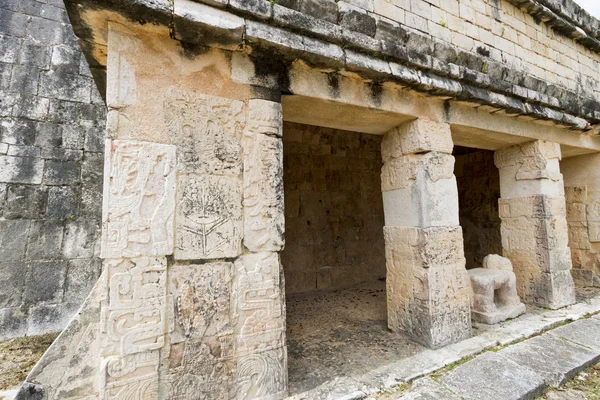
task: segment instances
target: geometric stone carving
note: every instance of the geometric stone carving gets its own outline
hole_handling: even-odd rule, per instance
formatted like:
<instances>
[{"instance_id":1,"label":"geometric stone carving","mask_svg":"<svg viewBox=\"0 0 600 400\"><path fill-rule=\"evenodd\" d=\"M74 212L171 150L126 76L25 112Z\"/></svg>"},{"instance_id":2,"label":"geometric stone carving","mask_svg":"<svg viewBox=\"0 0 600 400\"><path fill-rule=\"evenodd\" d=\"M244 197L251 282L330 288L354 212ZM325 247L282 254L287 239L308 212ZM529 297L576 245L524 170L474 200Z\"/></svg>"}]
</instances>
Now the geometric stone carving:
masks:
<instances>
[{"instance_id":1,"label":"geometric stone carving","mask_svg":"<svg viewBox=\"0 0 600 400\"><path fill-rule=\"evenodd\" d=\"M557 143L535 141L500 150L495 153L495 164L499 167L501 191L502 197L499 201L503 255L512 262L517 280L517 293L525 302L555 309L575 303L575 295L573 281L570 274L572 264L570 251L563 182L559 169L560 147ZM576 236L577 231L571 231L571 240L580 241L588 239L581 236ZM576 210L571 206L568 214L573 215Z\"/></svg>"},{"instance_id":2,"label":"geometric stone carving","mask_svg":"<svg viewBox=\"0 0 600 400\"><path fill-rule=\"evenodd\" d=\"M449 125L419 119L404 124L388 132L384 137L381 144L383 166L381 175L385 218L384 237L386 246L388 325L392 331L403 331L417 341L431 348L436 348L468 338L471 334L470 287L465 265L462 231L458 219L458 193L454 169L453 145Z\"/></svg>"},{"instance_id":3,"label":"geometric stone carving","mask_svg":"<svg viewBox=\"0 0 600 400\"><path fill-rule=\"evenodd\" d=\"M148 351L139 353L119 356L111 356L104 359L101 367L100 376L100 399L104 400L119 399L153 399L158 398L158 387L159 351Z\"/></svg>"},{"instance_id":4,"label":"geometric stone carving","mask_svg":"<svg viewBox=\"0 0 600 400\"><path fill-rule=\"evenodd\" d=\"M469 275L473 292L472 311L472 320L474 321L492 325L508 319L517 317L525 312L525 305L521 303L516 290L516 277L512 270L512 265L509 260L498 255L487 255L483 261L483 268L476 268L468 270Z\"/></svg>"},{"instance_id":5,"label":"geometric stone carving","mask_svg":"<svg viewBox=\"0 0 600 400\"><path fill-rule=\"evenodd\" d=\"M265 252L243 255L235 262L236 274L233 285L232 300L232 319L236 341L237 370L236 374L237 390L237 398L242 399L258 398L263 399L279 399L287 396L287 360L285 344L285 308L281 267L278 253Z\"/></svg>"},{"instance_id":6,"label":"geometric stone carving","mask_svg":"<svg viewBox=\"0 0 600 400\"><path fill-rule=\"evenodd\" d=\"M113 258L168 255L173 253L173 219L175 204L175 146L128 140L108 140L106 144L102 242L101 254L102 258Z\"/></svg>"},{"instance_id":7,"label":"geometric stone carving","mask_svg":"<svg viewBox=\"0 0 600 400\"><path fill-rule=\"evenodd\" d=\"M192 260L203 259L233 258L241 254L241 244L243 231L242 190L242 179L232 177L208 175L180 175L178 181L178 193L176 226L177 238L175 258Z\"/></svg>"},{"instance_id":8,"label":"geometric stone carving","mask_svg":"<svg viewBox=\"0 0 600 400\"><path fill-rule=\"evenodd\" d=\"M268 101L255 99L250 101L248 111L249 115L242 142L244 159L243 163L244 185L244 245L252 252L266 251L281 251L284 245L283 182L283 148L281 138L281 104Z\"/></svg>"},{"instance_id":9,"label":"geometric stone carving","mask_svg":"<svg viewBox=\"0 0 600 400\"><path fill-rule=\"evenodd\" d=\"M241 172L241 137L244 121L244 102L199 94L188 91L171 89L167 93L164 103L165 118L170 130L171 142L177 146L178 166L178 172L183 173L205 174L238 176Z\"/></svg>"},{"instance_id":10,"label":"geometric stone carving","mask_svg":"<svg viewBox=\"0 0 600 400\"><path fill-rule=\"evenodd\" d=\"M105 260L106 278L106 284L108 288L108 296L101 309L101 332L105 334L102 351L102 355L125 355L148 352L163 347L165 343L165 334L172 330L167 317L167 308L171 301L167 293L167 285L166 258L155 258L141 257L131 259ZM122 357L116 361L112 360L111 365L118 363L132 365L140 362L145 364L149 361Z\"/></svg>"}]
</instances>

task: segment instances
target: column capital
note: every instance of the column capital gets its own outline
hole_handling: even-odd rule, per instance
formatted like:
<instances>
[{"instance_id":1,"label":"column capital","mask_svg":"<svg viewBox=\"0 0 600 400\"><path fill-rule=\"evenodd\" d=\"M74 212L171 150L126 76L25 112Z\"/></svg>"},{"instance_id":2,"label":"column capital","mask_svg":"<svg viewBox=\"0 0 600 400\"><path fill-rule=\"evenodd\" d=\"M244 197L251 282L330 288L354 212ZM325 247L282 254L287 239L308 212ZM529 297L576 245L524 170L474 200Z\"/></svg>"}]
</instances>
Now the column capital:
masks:
<instances>
[{"instance_id":1,"label":"column capital","mask_svg":"<svg viewBox=\"0 0 600 400\"><path fill-rule=\"evenodd\" d=\"M449 124L445 123L436 122L424 119L417 119L402 124L388 132L384 137L382 143L382 157L385 164L390 158L396 158L401 155L418 154L432 152L437 152L451 154L453 147L453 143Z\"/></svg>"}]
</instances>

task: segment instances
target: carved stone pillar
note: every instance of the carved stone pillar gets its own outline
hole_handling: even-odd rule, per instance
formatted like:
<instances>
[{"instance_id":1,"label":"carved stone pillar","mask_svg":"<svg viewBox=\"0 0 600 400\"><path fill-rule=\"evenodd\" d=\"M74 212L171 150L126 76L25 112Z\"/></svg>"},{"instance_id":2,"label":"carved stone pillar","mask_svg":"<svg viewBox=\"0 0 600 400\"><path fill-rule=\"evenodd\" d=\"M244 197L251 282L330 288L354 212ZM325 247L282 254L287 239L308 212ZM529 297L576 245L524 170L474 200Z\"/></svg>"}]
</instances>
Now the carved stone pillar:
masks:
<instances>
[{"instance_id":1,"label":"carved stone pillar","mask_svg":"<svg viewBox=\"0 0 600 400\"><path fill-rule=\"evenodd\" d=\"M600 287L600 154L594 153L567 158L561 161L561 171L564 177L567 221L569 229L569 246L571 250L573 267L571 271L576 285L587 287Z\"/></svg>"},{"instance_id":2,"label":"carved stone pillar","mask_svg":"<svg viewBox=\"0 0 600 400\"><path fill-rule=\"evenodd\" d=\"M388 324L393 331L404 331L417 341L431 348L436 348L471 337L470 291L469 280L465 267L462 232L458 219L458 194L454 168L454 158L451 154L453 146L449 125L425 120L416 120L402 125L386 134L382 142L382 184L385 218L384 234L386 244Z\"/></svg>"},{"instance_id":3,"label":"carved stone pillar","mask_svg":"<svg viewBox=\"0 0 600 400\"><path fill-rule=\"evenodd\" d=\"M102 277L80 312L31 373L23 390L44 392L45 398L133 398L182 400L196 398L277 400L287 396L284 282L279 258L284 242L282 143L282 112L280 103L256 99L250 86L234 83L223 67L231 54L214 49L190 59L169 36L168 30L155 27L126 28L112 23L108 30L107 98L109 139L106 144L102 247L101 254L105 260ZM214 70L222 74L214 85Z\"/></svg>"},{"instance_id":4,"label":"carved stone pillar","mask_svg":"<svg viewBox=\"0 0 600 400\"><path fill-rule=\"evenodd\" d=\"M559 165L561 154L559 144L542 141L535 141L500 150L495 153L495 163L500 172L501 198L499 202L503 251L504 256L512 261L517 279L517 289L522 301L554 309L575 303L575 295L573 281L571 274L571 254L568 245L568 230L565 215L565 202L563 181Z\"/></svg>"}]
</instances>

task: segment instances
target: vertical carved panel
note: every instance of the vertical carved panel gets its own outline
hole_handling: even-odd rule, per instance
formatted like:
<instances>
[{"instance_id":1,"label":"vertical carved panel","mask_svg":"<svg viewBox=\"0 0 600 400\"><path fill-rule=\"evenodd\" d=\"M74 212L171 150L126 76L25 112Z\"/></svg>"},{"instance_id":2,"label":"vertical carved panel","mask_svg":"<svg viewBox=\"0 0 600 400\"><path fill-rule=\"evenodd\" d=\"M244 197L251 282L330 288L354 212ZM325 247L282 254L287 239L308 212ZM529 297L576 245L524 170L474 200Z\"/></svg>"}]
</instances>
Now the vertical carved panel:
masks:
<instances>
[{"instance_id":1,"label":"vertical carved panel","mask_svg":"<svg viewBox=\"0 0 600 400\"><path fill-rule=\"evenodd\" d=\"M158 351L151 352L140 353L123 356L112 356L104 359L101 367L100 388L100 399L105 400L137 400L158 399L158 379L159 357Z\"/></svg>"},{"instance_id":2,"label":"vertical carved panel","mask_svg":"<svg viewBox=\"0 0 600 400\"><path fill-rule=\"evenodd\" d=\"M179 259L208 259L237 257L241 252L241 245L243 224L242 217L242 204L241 181L236 178L221 177L208 175L203 176L193 175L182 175L179 179L179 191L177 209L177 239L175 255Z\"/></svg>"},{"instance_id":3,"label":"vertical carved panel","mask_svg":"<svg viewBox=\"0 0 600 400\"><path fill-rule=\"evenodd\" d=\"M165 110L165 118L169 127L172 143L177 146L179 165L179 172L186 173L223 175L238 176L241 172L240 140L244 121L244 102L199 94L180 90L170 90L167 95L164 106Z\"/></svg>"},{"instance_id":4,"label":"vertical carved panel","mask_svg":"<svg viewBox=\"0 0 600 400\"><path fill-rule=\"evenodd\" d=\"M105 336L105 343L102 353L106 355L118 354L123 355L149 351L162 348L165 343L165 334L171 330L167 315L167 307L171 301L167 293L166 276L166 260L162 258L151 258L141 257L132 259L112 260L106 260L108 296L101 310L101 329Z\"/></svg>"},{"instance_id":5,"label":"vertical carved panel","mask_svg":"<svg viewBox=\"0 0 600 400\"><path fill-rule=\"evenodd\" d=\"M173 250L173 217L175 205L175 146L135 141L115 141L107 141L106 152L106 170L104 194L102 244L101 257L106 258L170 255Z\"/></svg>"},{"instance_id":6,"label":"vertical carved panel","mask_svg":"<svg viewBox=\"0 0 600 400\"><path fill-rule=\"evenodd\" d=\"M244 244L251 251L279 251L283 249L284 239L283 188L283 149L281 139L281 104L262 100L251 100L249 106L249 116L243 139L244 171Z\"/></svg>"}]
</instances>

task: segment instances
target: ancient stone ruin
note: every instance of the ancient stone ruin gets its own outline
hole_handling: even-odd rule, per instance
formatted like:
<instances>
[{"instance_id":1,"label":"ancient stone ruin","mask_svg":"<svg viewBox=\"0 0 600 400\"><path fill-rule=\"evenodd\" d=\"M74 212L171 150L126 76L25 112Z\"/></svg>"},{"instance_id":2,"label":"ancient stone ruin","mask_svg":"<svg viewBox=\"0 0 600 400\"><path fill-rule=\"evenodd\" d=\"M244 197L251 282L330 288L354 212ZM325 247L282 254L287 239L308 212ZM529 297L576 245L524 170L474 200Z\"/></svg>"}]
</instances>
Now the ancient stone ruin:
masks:
<instances>
[{"instance_id":1,"label":"ancient stone ruin","mask_svg":"<svg viewBox=\"0 0 600 400\"><path fill-rule=\"evenodd\" d=\"M2 327L11 337L44 331L28 313L51 306L62 311L63 332L28 376L17 399L285 399L290 393L286 300L384 281L388 328L434 350L470 338L474 320L492 324L522 314L525 305L557 309L576 303L575 285L600 287L600 102L600 23L570 0L350 0L65 0L66 12L87 63L63 66L59 37L35 93L6 96L0 104L0 205L3 209L1 251L28 266L26 288L54 277L53 296L27 289L25 300L1 284ZM29 31L51 32L42 26L49 12L40 9L20 39L19 32L0 36L1 61L17 71ZM31 203L39 191L47 200L43 215L14 214L20 197ZM75 96L92 112L106 103L106 112L78 118L65 111ZM50 118L64 118L60 145L53 152ZM99 129L71 135L75 148L65 148L68 127L84 125ZM17 138L19 124L38 124L33 138ZM2 273L17 277L16 264L1 262ZM67 325L70 317L95 280L95 286ZM94 205L97 214L70 214ZM46 311L41 320L59 320ZM16 6L11 18L26 14ZM97 89L102 101L91 95Z\"/></svg>"}]
</instances>

